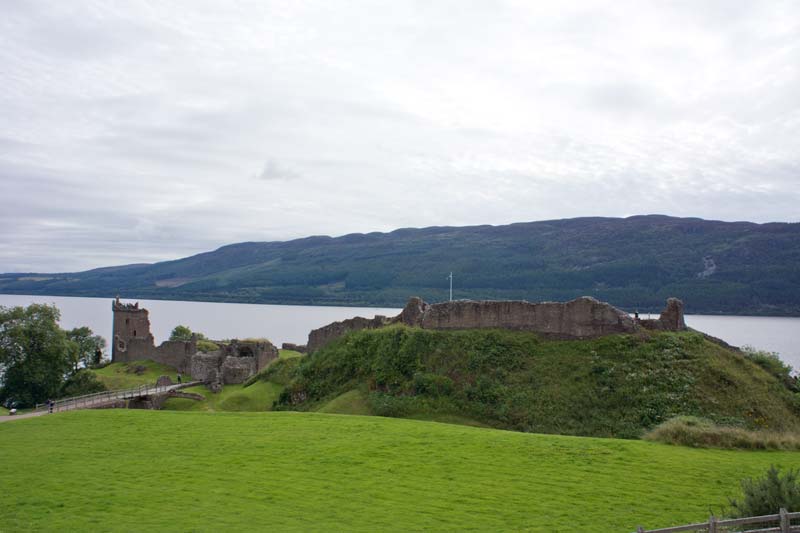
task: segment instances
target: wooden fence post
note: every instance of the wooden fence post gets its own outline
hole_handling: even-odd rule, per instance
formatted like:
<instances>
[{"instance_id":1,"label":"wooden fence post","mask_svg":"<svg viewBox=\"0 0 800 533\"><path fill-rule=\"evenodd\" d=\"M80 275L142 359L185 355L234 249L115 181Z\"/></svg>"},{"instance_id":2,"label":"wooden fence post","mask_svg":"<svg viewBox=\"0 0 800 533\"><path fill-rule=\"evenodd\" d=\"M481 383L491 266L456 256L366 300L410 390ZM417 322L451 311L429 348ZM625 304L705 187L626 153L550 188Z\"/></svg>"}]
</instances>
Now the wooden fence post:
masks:
<instances>
[{"instance_id":1,"label":"wooden fence post","mask_svg":"<svg viewBox=\"0 0 800 533\"><path fill-rule=\"evenodd\" d=\"M708 532L711 533L717 533L717 520L712 514L709 519Z\"/></svg>"},{"instance_id":2,"label":"wooden fence post","mask_svg":"<svg viewBox=\"0 0 800 533\"><path fill-rule=\"evenodd\" d=\"M781 533L790 533L790 522L786 508L780 508L779 514L780 516L780 527Z\"/></svg>"}]
</instances>

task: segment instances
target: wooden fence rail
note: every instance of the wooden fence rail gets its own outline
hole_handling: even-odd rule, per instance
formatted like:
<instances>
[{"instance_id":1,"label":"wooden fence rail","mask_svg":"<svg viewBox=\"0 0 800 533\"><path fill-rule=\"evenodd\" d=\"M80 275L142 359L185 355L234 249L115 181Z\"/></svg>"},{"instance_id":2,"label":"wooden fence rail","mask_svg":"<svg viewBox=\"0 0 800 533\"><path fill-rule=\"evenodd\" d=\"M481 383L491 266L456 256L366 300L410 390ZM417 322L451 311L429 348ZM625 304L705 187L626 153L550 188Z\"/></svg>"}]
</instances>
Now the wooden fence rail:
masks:
<instances>
[{"instance_id":1,"label":"wooden fence rail","mask_svg":"<svg viewBox=\"0 0 800 533\"><path fill-rule=\"evenodd\" d=\"M791 521L795 519L800 520L800 512L789 512L781 507L779 514L720 520L712 515L707 522L656 529L647 530L639 525L635 533L675 533L693 531L698 531L710 533L723 533L742 532L735 527L738 526L756 524L765 525L771 523L778 523L774 526L757 529L743 530L747 533L800 533L800 524L791 525Z\"/></svg>"}]
</instances>

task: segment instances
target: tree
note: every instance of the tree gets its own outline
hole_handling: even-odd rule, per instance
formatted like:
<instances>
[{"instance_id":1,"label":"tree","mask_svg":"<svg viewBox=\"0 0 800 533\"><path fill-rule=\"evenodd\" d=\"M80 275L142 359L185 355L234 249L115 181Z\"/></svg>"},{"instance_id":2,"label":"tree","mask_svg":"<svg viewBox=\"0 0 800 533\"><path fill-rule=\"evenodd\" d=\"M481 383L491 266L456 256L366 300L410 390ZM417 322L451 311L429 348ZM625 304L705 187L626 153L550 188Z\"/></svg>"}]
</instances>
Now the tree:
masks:
<instances>
[{"instance_id":1,"label":"tree","mask_svg":"<svg viewBox=\"0 0 800 533\"><path fill-rule=\"evenodd\" d=\"M58 396L63 382L72 367L70 350L74 350L74 346L69 346L65 332L57 325L61 312L53 305L33 304L25 308L21 307L6 308L0 305L0 400L14 399L21 407L30 406Z\"/></svg>"},{"instance_id":2,"label":"tree","mask_svg":"<svg viewBox=\"0 0 800 533\"><path fill-rule=\"evenodd\" d=\"M81 369L68 377L62 386L60 393L61 397L71 397L100 392L107 390L106 386L98 380L95 374L90 371L85 369Z\"/></svg>"},{"instance_id":3,"label":"tree","mask_svg":"<svg viewBox=\"0 0 800 533\"><path fill-rule=\"evenodd\" d=\"M73 371L77 372L81 363L86 368L99 364L102 359L103 350L106 346L106 342L104 338L98 335L94 335L90 328L83 326L84 327L75 328L66 332L67 339L73 344L69 348L71 359L73 366Z\"/></svg>"},{"instance_id":4,"label":"tree","mask_svg":"<svg viewBox=\"0 0 800 533\"><path fill-rule=\"evenodd\" d=\"M181 325L177 325L172 331L169 340L174 341L190 341L193 333L189 327Z\"/></svg>"}]
</instances>

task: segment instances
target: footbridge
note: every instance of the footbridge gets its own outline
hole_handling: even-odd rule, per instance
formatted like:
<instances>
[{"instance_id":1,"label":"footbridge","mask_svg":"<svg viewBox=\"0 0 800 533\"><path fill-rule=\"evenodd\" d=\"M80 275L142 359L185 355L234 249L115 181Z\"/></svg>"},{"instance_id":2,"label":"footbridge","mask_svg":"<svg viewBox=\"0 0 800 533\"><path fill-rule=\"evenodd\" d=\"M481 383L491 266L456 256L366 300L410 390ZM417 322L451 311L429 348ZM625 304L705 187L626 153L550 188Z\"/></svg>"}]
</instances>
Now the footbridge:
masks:
<instances>
[{"instance_id":1,"label":"footbridge","mask_svg":"<svg viewBox=\"0 0 800 533\"><path fill-rule=\"evenodd\" d=\"M201 380L183 383L166 385L141 385L135 388L107 391L56 400L53 405L52 413L82 409L105 408L114 406L122 402L133 400L143 400L155 396L167 395L184 388L202 384ZM26 418L48 414L51 410L48 404L36 405L33 410L12 416L0 416L0 422L8 420Z\"/></svg>"}]
</instances>

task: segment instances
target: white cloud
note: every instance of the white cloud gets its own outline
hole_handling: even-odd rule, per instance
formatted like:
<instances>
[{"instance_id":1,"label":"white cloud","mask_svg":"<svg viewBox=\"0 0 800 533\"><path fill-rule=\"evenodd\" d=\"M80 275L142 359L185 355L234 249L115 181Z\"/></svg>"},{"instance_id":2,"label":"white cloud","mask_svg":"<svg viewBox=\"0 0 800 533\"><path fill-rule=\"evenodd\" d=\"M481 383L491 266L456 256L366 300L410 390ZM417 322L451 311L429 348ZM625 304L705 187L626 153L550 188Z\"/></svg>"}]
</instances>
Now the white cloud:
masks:
<instances>
[{"instance_id":1,"label":"white cloud","mask_svg":"<svg viewBox=\"0 0 800 533\"><path fill-rule=\"evenodd\" d=\"M67 4L49 1L14 3L0 21L0 202L0 271L54 271L174 258L236 241L277 239L442 224L485 224L590 215L620 216L652 212L730 220L800 221L800 10L794 2L494 2L238 2L232 5L195 1L106 3L83 0Z\"/></svg>"}]
</instances>

